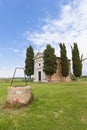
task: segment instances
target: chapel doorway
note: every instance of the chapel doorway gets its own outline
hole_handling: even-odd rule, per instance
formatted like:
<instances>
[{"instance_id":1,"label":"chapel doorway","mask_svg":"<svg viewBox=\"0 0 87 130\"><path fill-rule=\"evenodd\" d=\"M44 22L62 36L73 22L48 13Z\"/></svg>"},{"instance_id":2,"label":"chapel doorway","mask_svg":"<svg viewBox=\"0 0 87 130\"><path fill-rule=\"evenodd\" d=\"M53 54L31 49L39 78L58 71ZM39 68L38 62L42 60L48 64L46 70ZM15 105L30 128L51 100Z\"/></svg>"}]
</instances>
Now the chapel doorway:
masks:
<instances>
[{"instance_id":1,"label":"chapel doorway","mask_svg":"<svg viewBox=\"0 0 87 130\"><path fill-rule=\"evenodd\" d=\"M41 79L41 71L39 71L38 74L38 80L40 83Z\"/></svg>"}]
</instances>

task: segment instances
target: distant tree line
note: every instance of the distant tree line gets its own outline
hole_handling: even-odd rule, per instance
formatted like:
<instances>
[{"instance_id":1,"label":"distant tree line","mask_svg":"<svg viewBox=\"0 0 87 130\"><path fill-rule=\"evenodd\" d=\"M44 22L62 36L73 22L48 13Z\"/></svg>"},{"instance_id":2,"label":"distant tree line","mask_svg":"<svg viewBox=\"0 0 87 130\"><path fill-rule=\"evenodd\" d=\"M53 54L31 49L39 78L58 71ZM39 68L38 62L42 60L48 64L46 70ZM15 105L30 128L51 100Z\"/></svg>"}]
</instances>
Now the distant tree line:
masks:
<instances>
[{"instance_id":1,"label":"distant tree line","mask_svg":"<svg viewBox=\"0 0 87 130\"><path fill-rule=\"evenodd\" d=\"M43 70L45 73L45 74L50 76L50 80L51 80L51 76L56 72L57 68L57 64L56 60L55 49L49 44L47 44L46 48L43 52L43 56L44 62ZM79 51L77 43L74 43L72 47L71 45L72 59L72 68L74 77L77 79L82 75L82 61L83 61L82 57L80 57ZM26 52L25 67L25 74L30 78L32 77L30 76L34 74L34 51L32 47L33 46L29 46L28 48L27 46ZM62 67L62 75L63 77L67 77L69 73L69 64L67 56L67 52L66 47L64 43L61 43L59 44L60 50L61 65Z\"/></svg>"}]
</instances>

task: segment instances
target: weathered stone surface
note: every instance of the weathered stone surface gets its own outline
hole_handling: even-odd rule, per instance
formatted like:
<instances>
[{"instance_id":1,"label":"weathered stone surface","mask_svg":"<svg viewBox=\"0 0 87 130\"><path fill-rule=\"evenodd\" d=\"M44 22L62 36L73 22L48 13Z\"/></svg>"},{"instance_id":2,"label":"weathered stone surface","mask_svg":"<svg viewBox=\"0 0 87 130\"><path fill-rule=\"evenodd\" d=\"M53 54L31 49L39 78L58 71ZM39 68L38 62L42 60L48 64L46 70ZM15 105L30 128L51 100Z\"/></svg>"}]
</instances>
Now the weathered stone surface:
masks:
<instances>
[{"instance_id":1,"label":"weathered stone surface","mask_svg":"<svg viewBox=\"0 0 87 130\"><path fill-rule=\"evenodd\" d=\"M20 86L16 87L9 87L8 89L7 102L12 103L20 103L25 104L29 103L29 102L31 98L31 88L32 87L28 86L23 87Z\"/></svg>"}]
</instances>

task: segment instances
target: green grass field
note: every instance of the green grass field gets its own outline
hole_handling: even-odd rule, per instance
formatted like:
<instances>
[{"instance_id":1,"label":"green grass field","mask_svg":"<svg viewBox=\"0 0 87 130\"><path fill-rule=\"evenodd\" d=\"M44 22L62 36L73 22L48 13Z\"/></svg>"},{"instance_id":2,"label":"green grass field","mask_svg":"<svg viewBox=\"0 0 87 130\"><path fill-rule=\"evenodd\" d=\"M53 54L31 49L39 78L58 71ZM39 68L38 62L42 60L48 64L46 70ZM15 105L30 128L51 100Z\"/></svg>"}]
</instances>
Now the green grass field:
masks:
<instances>
[{"instance_id":1,"label":"green grass field","mask_svg":"<svg viewBox=\"0 0 87 130\"><path fill-rule=\"evenodd\" d=\"M28 83L32 88L32 91L34 95L34 97L39 100L37 100L31 104L26 107L21 108L19 109L17 108L3 109L3 107L5 104L7 96L7 88L9 87L10 83L4 81L0 82L0 130L87 130L87 80L83 81L66 83L32 83L34 82ZM23 84L22 81L21 84Z\"/></svg>"}]
</instances>

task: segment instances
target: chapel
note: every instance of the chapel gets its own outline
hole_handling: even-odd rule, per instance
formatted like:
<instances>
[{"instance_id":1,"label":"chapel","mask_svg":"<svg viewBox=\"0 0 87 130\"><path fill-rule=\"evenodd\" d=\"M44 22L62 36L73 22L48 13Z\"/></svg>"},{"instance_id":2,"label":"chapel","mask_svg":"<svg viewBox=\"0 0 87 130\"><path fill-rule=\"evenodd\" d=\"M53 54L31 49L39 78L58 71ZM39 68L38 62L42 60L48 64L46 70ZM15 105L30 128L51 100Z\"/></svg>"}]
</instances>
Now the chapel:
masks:
<instances>
[{"instance_id":1,"label":"chapel","mask_svg":"<svg viewBox=\"0 0 87 130\"><path fill-rule=\"evenodd\" d=\"M49 82L50 78L50 77L46 75L43 71L43 61L44 63L43 58L43 53L39 52L35 55L34 60L34 82ZM69 73L67 77L66 78L62 76L61 65L61 58L60 57L57 57L56 61L57 59L57 65L58 63L56 73L54 73L51 77L51 82L60 82L64 81L68 82L71 81L71 75L70 64L70 60L68 60L69 64Z\"/></svg>"}]
</instances>

